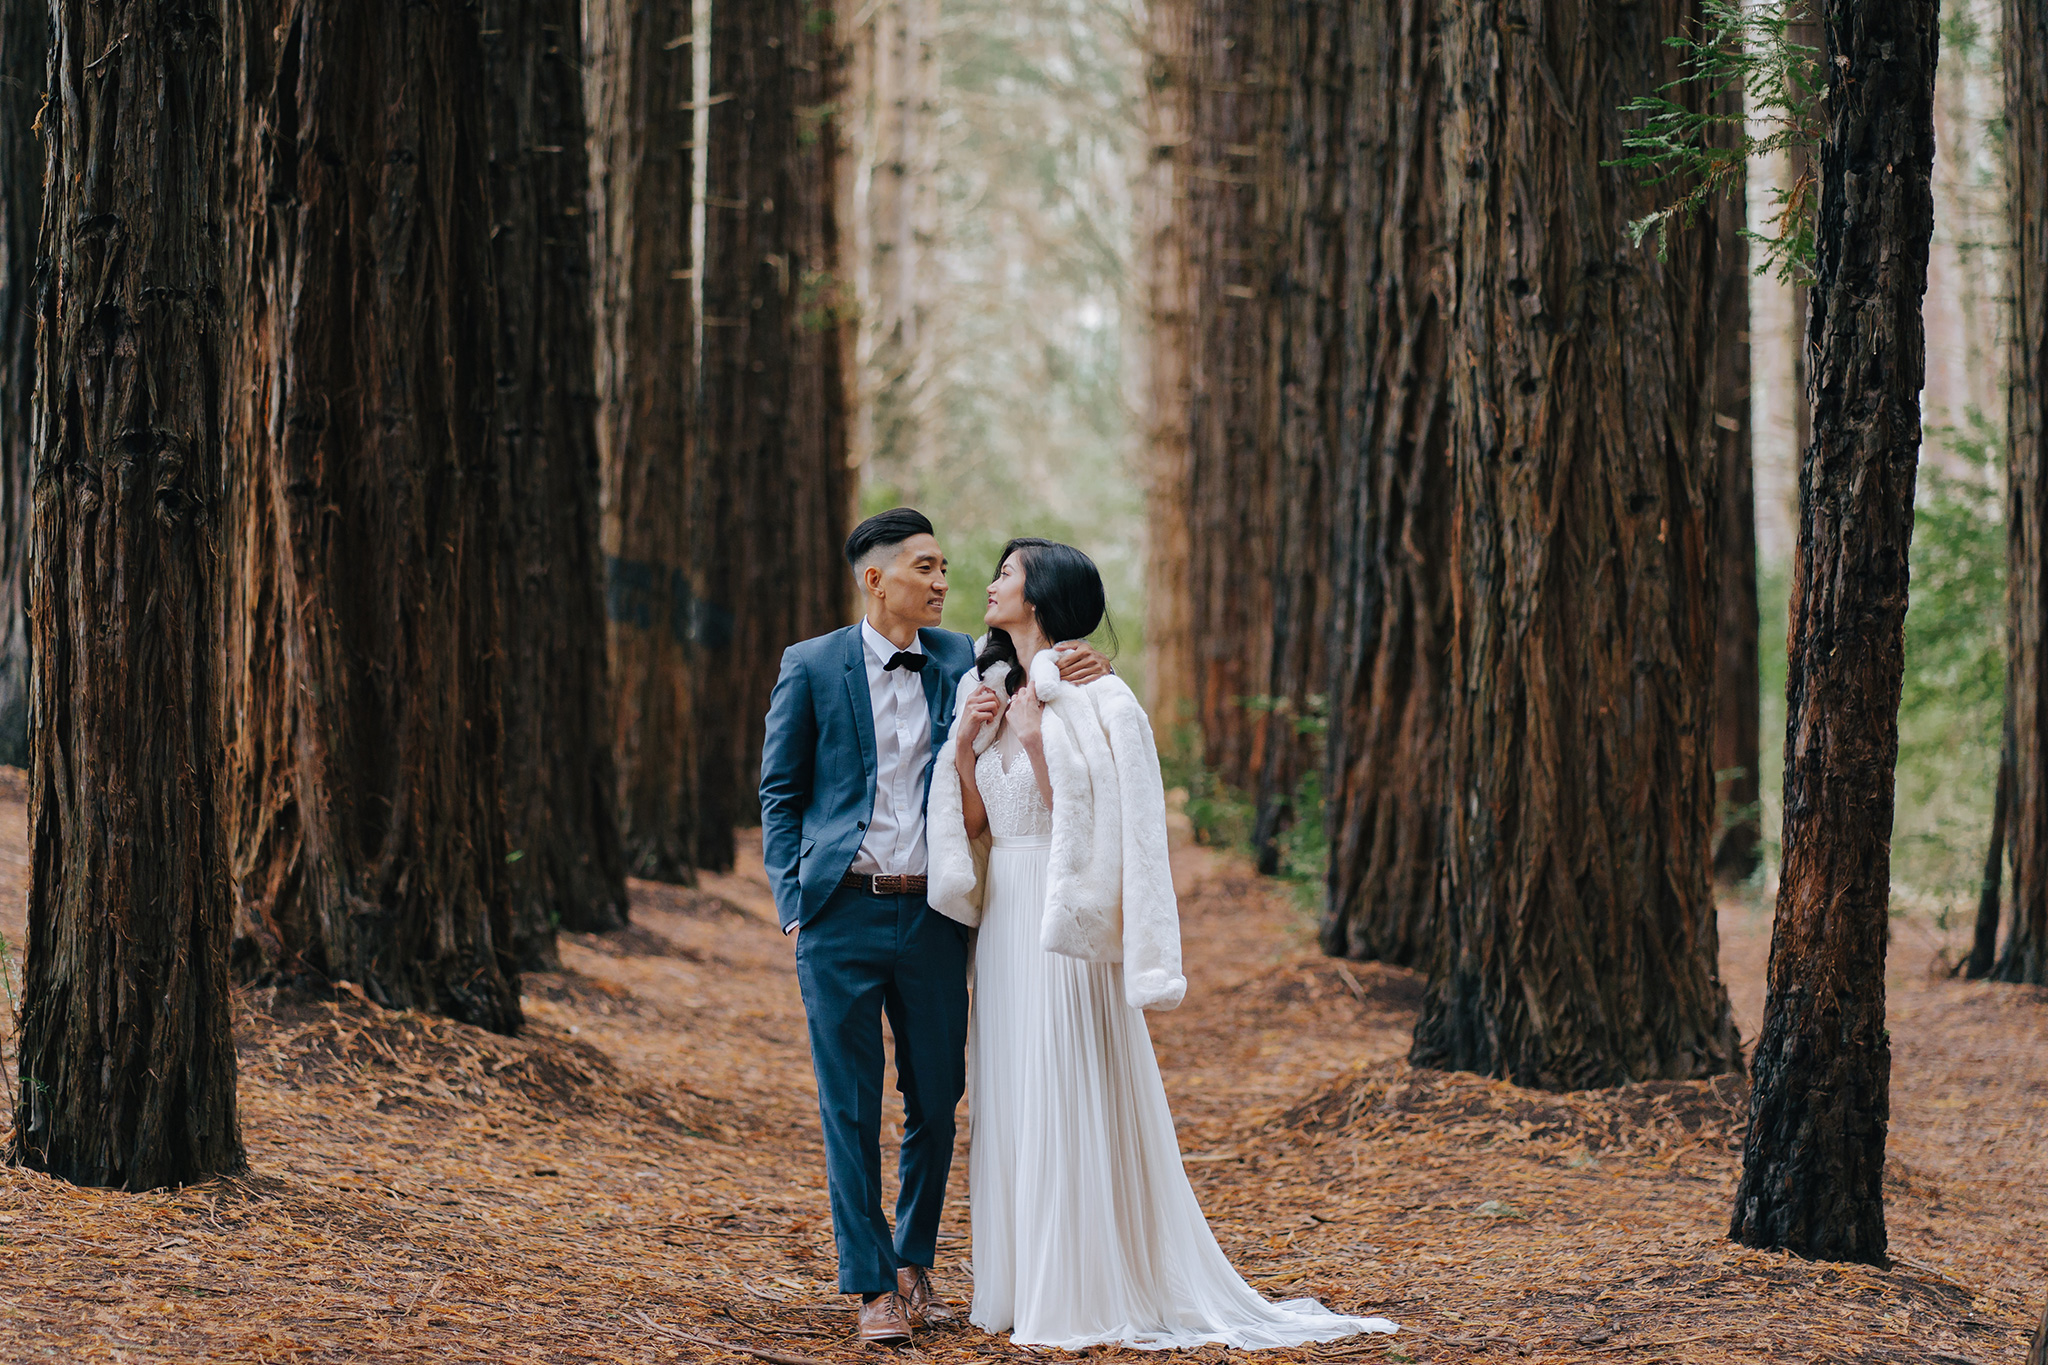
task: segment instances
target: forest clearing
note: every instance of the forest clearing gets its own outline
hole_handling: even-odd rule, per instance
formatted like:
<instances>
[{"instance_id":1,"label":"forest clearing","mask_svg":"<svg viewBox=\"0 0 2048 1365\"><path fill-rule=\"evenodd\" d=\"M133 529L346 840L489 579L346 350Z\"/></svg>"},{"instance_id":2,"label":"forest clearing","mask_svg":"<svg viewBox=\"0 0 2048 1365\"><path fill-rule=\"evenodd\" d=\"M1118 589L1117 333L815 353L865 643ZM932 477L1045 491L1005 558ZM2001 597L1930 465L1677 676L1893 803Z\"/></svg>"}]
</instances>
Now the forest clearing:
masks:
<instances>
[{"instance_id":1,"label":"forest clearing","mask_svg":"<svg viewBox=\"0 0 2048 1365\"><path fill-rule=\"evenodd\" d=\"M420 1014L239 993L235 1021L249 1174L141 1196L82 1188L15 1166L0 1170L0 1293L8 1361L748 1361L737 1345L823 1362L865 1359L832 1281L832 1246L800 1003L757 860L743 845L738 870L697 891L636 881L630 931L562 938L562 971L522 977L529 1025L517 1040ZM1186 1004L1151 1021L1192 1178L1225 1250L1260 1291L1395 1317L1402 1334L1265 1354L1271 1360L1993 1362L2023 1359L2048 1226L2037 1188L2048 1150L2048 1087L2031 1064L2048 1044L2040 990L1955 981L1932 967L1959 946L1915 920L1899 920L1889 979L1894 1061L1887 1199L1894 1266L1829 1265L1731 1244L1725 1235L1741 1137L1741 1077L1552 1095L1467 1075L1410 1070L1404 1058L1423 978L1377 964L1332 962L1315 949L1312 917L1236 855L1185 844L1175 854L1191 986ZM1764 907L1729 899L1722 906L1723 968L1746 1044L1758 1026L1770 922ZM922 1336L903 1361L1079 1357L1020 1348L965 1326ZM0 931L19 941L24 843L18 795L0 806ZM968 1248L962 1159L941 1237L940 1288L965 1305ZM1252 1358L1216 1345L1184 1358L1211 1363Z\"/></svg>"}]
</instances>

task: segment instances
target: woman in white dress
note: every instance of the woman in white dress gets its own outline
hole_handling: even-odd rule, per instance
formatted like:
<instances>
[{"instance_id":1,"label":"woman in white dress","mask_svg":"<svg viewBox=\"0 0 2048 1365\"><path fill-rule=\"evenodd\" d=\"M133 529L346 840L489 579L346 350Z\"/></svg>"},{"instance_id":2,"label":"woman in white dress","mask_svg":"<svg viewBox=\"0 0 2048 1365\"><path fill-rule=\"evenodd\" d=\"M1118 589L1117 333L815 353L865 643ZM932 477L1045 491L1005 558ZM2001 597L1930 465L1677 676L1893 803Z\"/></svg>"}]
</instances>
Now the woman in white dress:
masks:
<instances>
[{"instance_id":1,"label":"woman in white dress","mask_svg":"<svg viewBox=\"0 0 2048 1365\"><path fill-rule=\"evenodd\" d=\"M1014 1343L1075 1349L1104 1342L1172 1349L1219 1341L1240 1348L1280 1347L1396 1328L1387 1319L1340 1317L1309 1298L1269 1304L1233 1270L1210 1231L1188 1182L1143 1012L1127 1000L1124 961L1086 961L1042 947L1054 829L1055 783L1045 755L1046 709L1028 680L1033 659L1053 640L1086 638L1101 623L1106 598L1094 563L1072 547L1030 539L1010 542L988 595L988 639L975 671L964 678L952 749L961 804L944 803L971 841L988 840L969 1039L970 1179L974 1289L970 1320L989 1332L1010 1331ZM1169 1006L1180 997L1177 926L1173 931ZM1158 876L1165 879L1163 803L1157 827ZM1141 742L1157 792L1157 765L1148 730Z\"/></svg>"}]
</instances>

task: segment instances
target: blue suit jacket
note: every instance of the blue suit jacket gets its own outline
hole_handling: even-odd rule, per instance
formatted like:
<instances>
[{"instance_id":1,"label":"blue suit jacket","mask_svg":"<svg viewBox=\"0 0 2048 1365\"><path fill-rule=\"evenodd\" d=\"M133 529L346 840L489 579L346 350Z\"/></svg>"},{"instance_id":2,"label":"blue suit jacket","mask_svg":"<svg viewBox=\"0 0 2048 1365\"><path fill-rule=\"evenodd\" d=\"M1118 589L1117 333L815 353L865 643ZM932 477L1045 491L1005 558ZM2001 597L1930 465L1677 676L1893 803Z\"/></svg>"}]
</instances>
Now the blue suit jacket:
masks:
<instances>
[{"instance_id":1,"label":"blue suit jacket","mask_svg":"<svg viewBox=\"0 0 2048 1365\"><path fill-rule=\"evenodd\" d=\"M783 928L808 921L837 887L858 852L874 807L877 773L876 744L861 629L857 624L786 648L767 714L760 784L764 863ZM955 631L920 629L919 638L931 661L920 673L932 719L931 750L934 760L950 728L958 679L973 666L973 641ZM928 792L932 765L928 761L923 779Z\"/></svg>"}]
</instances>

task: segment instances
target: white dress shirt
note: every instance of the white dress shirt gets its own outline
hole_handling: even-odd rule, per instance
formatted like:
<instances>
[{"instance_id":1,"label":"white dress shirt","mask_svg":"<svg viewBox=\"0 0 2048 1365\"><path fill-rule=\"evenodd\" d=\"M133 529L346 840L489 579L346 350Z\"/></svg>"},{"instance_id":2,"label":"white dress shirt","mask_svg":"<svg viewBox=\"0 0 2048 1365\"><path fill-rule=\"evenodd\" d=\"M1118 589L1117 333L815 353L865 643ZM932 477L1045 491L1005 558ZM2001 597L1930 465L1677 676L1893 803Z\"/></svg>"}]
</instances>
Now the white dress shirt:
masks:
<instances>
[{"instance_id":1,"label":"white dress shirt","mask_svg":"<svg viewBox=\"0 0 2048 1365\"><path fill-rule=\"evenodd\" d=\"M861 625L875 741L877 767L874 806L862 844L850 867L852 872L865 875L919 875L927 873L923 777L931 752L931 715L921 673L905 668L886 670L887 661L898 652L896 646L864 619ZM914 637L907 652L924 654L921 640Z\"/></svg>"}]
</instances>

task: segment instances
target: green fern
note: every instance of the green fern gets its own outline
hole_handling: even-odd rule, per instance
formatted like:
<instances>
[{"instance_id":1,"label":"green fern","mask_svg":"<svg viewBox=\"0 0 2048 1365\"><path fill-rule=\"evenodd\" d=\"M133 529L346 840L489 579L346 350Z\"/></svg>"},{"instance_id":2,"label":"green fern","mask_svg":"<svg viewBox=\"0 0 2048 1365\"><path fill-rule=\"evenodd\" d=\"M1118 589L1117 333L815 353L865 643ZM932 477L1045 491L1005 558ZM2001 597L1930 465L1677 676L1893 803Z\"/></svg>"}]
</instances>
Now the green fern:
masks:
<instances>
[{"instance_id":1,"label":"green fern","mask_svg":"<svg viewBox=\"0 0 2048 1365\"><path fill-rule=\"evenodd\" d=\"M1737 0L1706 0L1705 17L1697 31L1665 40L1682 53L1684 74L1655 93L1624 105L1623 113L1643 116L1643 126L1623 136L1628 155L1604 164L1644 173L1644 185L1689 184L1682 197L1628 224L1635 245L1655 234L1659 259L1665 259L1672 225L1685 226L1709 210L1717 198L1742 186L1748 162L1797 147L1817 148L1826 128L1821 105L1826 90L1819 51L1794 40L1791 30L1807 16L1804 0L1766 0L1752 6ZM1765 232L1743 232L1762 252L1755 273L1772 272L1785 283L1811 276L1816 186L1810 173L1771 190L1772 206ZM1704 94L1697 109L1670 96L1686 90ZM1728 97L1746 92L1747 113L1741 112L1742 102Z\"/></svg>"}]
</instances>

